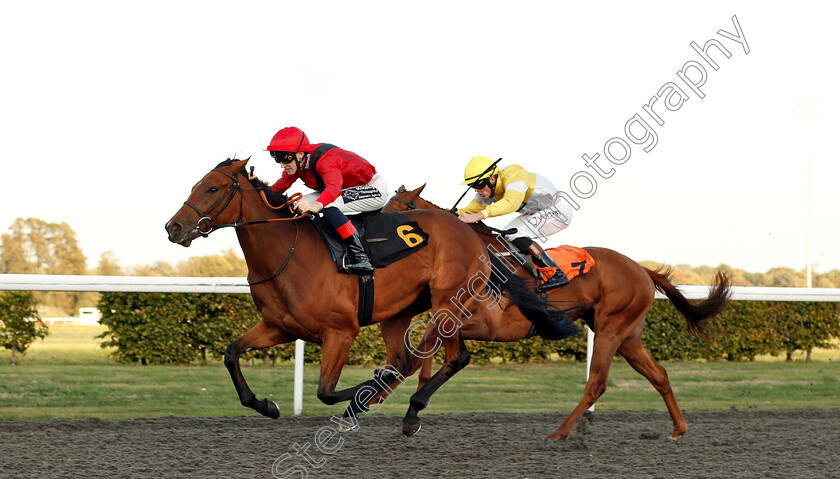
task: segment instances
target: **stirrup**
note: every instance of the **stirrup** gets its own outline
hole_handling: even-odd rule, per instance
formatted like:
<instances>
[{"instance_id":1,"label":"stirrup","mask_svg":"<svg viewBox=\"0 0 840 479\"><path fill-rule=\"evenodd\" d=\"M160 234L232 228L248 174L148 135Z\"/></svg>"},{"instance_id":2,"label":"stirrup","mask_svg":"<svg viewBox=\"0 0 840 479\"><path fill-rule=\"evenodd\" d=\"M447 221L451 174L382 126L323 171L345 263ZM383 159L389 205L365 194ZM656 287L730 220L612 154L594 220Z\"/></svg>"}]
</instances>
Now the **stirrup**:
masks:
<instances>
[{"instance_id":1,"label":"stirrup","mask_svg":"<svg viewBox=\"0 0 840 479\"><path fill-rule=\"evenodd\" d=\"M348 256L346 252L343 261L343 265L344 269L362 274L371 274L374 272L374 268L369 259L361 260L354 258L352 263L348 263Z\"/></svg>"},{"instance_id":2,"label":"stirrup","mask_svg":"<svg viewBox=\"0 0 840 479\"><path fill-rule=\"evenodd\" d=\"M551 278L547 281L542 284L538 285L536 289L538 293L542 293L547 292L555 288L558 288L569 284L569 281L565 274L558 268L557 273Z\"/></svg>"}]
</instances>

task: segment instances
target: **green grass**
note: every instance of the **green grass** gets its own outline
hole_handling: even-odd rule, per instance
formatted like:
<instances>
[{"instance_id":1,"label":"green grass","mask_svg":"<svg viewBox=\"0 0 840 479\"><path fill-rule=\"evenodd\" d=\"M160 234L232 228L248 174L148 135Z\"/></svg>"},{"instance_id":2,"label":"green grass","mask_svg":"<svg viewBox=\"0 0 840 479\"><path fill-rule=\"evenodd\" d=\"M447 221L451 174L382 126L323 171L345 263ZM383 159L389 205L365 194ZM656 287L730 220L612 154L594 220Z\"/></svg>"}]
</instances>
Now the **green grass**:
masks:
<instances>
[{"instance_id":1,"label":"green grass","mask_svg":"<svg viewBox=\"0 0 840 479\"><path fill-rule=\"evenodd\" d=\"M55 325L46 339L33 345L17 367L8 367L9 351L0 352L0 417L11 418L97 417L106 418L177 416L210 416L256 414L240 405L226 369L218 362L205 366L140 366L115 364L93 338L101 331L100 327ZM840 361L830 355L837 351L829 351L826 360L784 362L775 357L751 363L702 362L692 363L664 363L682 409L819 408L840 407ZM549 364L471 366L462 371L433 397L428 413L458 413L484 411L529 412L545 411L568 413L582 398L585 366L579 363L560 361ZM648 382L622 361L617 360L612 365L607 391L595 406L600 410L665 410L664 402ZM257 365L243 367L243 373L258 397L267 397L277 402L284 415L291 414L293 368L290 363L273 367ZM341 405L325 406L315 397L319 366L307 363L304 385L304 413L309 414L337 414L343 410ZM410 394L416 387L416 378L410 378L378 411L388 414L404 414ZM374 367L347 367L338 386L345 387L370 379Z\"/></svg>"},{"instance_id":2,"label":"green grass","mask_svg":"<svg viewBox=\"0 0 840 479\"><path fill-rule=\"evenodd\" d=\"M110 349L104 349L100 347L101 340L95 337L105 331L106 327L97 325L50 324L48 336L44 340L34 341L23 357L18 356L19 362L23 364L60 364L64 365L115 364L109 356ZM0 366L9 364L10 350L0 349Z\"/></svg>"}]
</instances>

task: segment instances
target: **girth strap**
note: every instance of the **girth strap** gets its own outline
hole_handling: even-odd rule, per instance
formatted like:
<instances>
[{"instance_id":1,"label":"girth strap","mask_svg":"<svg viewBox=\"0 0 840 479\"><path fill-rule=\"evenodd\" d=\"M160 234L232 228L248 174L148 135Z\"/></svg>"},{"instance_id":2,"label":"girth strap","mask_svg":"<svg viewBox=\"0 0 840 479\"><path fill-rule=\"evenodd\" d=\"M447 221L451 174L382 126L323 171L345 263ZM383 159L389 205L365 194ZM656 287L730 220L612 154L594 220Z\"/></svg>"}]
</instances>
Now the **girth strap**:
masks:
<instances>
[{"instance_id":1,"label":"girth strap","mask_svg":"<svg viewBox=\"0 0 840 479\"><path fill-rule=\"evenodd\" d=\"M362 327L369 325L372 318L374 302L374 278L372 274L358 275L359 290L358 324Z\"/></svg>"}]
</instances>

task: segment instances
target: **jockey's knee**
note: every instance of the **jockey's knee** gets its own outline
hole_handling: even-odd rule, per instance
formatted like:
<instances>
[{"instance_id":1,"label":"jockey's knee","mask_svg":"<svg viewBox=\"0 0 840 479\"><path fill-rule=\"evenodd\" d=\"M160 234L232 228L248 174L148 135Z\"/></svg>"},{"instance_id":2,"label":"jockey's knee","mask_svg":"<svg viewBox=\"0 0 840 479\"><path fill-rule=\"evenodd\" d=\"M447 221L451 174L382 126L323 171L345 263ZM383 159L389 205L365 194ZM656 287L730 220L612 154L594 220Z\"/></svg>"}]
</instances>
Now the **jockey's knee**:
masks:
<instances>
[{"instance_id":1,"label":"jockey's knee","mask_svg":"<svg viewBox=\"0 0 840 479\"><path fill-rule=\"evenodd\" d=\"M528 237L521 236L513 239L511 243L519 249L521 253L527 254L530 246L534 241Z\"/></svg>"}]
</instances>

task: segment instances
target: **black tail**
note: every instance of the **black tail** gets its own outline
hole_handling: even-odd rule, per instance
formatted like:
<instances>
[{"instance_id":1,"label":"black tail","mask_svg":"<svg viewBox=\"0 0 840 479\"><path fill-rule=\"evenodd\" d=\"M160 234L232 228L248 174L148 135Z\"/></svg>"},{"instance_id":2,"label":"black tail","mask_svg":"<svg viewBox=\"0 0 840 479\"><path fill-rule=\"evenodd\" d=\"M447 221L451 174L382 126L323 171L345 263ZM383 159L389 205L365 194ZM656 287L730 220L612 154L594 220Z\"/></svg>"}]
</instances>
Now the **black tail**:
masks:
<instances>
[{"instance_id":1,"label":"black tail","mask_svg":"<svg viewBox=\"0 0 840 479\"><path fill-rule=\"evenodd\" d=\"M724 273L719 270L715 276L714 283L707 299L695 304L690 303L671 282L671 270L667 269L663 271L659 269L655 271L645 268L648 274L653 281L656 289L663 293L673 303L675 307L686 319L689 330L698 338L708 341L707 324L710 319L722 311L728 305L731 294L730 278Z\"/></svg>"},{"instance_id":2,"label":"black tail","mask_svg":"<svg viewBox=\"0 0 840 479\"><path fill-rule=\"evenodd\" d=\"M504 290L528 320L535 326L539 336L551 340L557 340L579 334L580 330L574 322L569 319L563 311L549 308L549 303L538 296L516 275L510 272L493 253L489 252L493 271L492 278L494 283L499 290Z\"/></svg>"}]
</instances>

